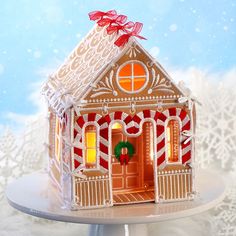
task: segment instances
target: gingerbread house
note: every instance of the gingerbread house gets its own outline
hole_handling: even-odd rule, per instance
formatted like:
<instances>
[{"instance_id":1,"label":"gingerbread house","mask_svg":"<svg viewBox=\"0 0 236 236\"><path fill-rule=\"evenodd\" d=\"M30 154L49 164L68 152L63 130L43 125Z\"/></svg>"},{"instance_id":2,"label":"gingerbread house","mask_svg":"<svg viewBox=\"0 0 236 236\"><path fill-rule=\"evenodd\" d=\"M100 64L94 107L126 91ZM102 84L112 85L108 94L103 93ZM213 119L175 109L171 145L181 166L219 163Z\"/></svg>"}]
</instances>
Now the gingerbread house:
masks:
<instances>
[{"instance_id":1,"label":"gingerbread house","mask_svg":"<svg viewBox=\"0 0 236 236\"><path fill-rule=\"evenodd\" d=\"M107 33L107 28L96 24L86 37L82 40L56 72L50 76L43 88L43 92L49 104L49 172L54 184L58 189L66 205L72 209L107 207L122 204L150 202L159 203L194 199L194 150L195 108L194 102L185 88L176 84L158 62L143 48L134 35L130 36L124 45L118 46L114 44L122 35L121 31L112 33Z\"/></svg>"}]
</instances>

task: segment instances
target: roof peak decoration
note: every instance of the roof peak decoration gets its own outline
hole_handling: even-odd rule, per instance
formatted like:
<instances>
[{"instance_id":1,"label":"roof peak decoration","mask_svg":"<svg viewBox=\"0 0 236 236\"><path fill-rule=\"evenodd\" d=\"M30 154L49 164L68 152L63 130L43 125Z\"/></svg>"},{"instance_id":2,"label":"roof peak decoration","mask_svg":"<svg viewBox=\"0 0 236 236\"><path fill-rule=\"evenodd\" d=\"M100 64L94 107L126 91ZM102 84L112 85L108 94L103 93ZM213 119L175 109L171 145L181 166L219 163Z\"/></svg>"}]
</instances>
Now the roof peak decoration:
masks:
<instances>
[{"instance_id":1,"label":"roof peak decoration","mask_svg":"<svg viewBox=\"0 0 236 236\"><path fill-rule=\"evenodd\" d=\"M138 22L127 21L127 16L123 15L119 15L115 10L110 10L106 12L99 11L95 11L88 13L90 20L96 21L99 26L102 27L107 27L106 30L108 35L110 35L116 33L118 34L121 30L123 33L117 39L114 43L115 45L119 47L123 47L129 40L129 38L133 36L142 39L147 39L139 35L142 29L143 25L142 23Z\"/></svg>"}]
</instances>

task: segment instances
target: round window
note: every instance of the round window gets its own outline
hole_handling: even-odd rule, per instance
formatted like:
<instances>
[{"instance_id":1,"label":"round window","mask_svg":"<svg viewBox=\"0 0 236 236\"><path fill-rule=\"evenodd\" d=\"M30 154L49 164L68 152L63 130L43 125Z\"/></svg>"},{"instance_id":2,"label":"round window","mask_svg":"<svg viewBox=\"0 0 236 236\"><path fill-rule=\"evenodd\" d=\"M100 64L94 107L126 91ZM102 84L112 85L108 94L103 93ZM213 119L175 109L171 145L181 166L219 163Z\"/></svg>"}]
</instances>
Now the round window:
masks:
<instances>
[{"instance_id":1,"label":"round window","mask_svg":"<svg viewBox=\"0 0 236 236\"><path fill-rule=\"evenodd\" d=\"M148 79L148 73L146 67L141 63L136 61L132 61L124 64L119 68L118 75L117 77L119 86L123 91L130 93L132 93L140 91L146 86Z\"/></svg>"}]
</instances>

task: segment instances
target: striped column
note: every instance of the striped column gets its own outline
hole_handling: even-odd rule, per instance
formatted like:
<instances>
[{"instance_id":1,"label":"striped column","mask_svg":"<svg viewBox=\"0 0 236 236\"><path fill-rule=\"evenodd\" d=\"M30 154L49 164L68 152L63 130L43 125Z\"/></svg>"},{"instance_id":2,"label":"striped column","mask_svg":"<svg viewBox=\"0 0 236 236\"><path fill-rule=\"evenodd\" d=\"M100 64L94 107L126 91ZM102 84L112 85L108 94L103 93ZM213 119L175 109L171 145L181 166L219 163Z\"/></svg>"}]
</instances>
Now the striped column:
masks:
<instances>
[{"instance_id":1,"label":"striped column","mask_svg":"<svg viewBox=\"0 0 236 236\"><path fill-rule=\"evenodd\" d=\"M104 172L108 171L109 163L108 165L109 158L108 153L109 155L109 142L108 144L109 135L108 137L109 131L109 124L111 121L110 117L111 116L107 115L103 117L102 117L98 120L98 124L100 127L99 136L100 134L99 151L100 149L99 163L100 169Z\"/></svg>"},{"instance_id":2,"label":"striped column","mask_svg":"<svg viewBox=\"0 0 236 236\"><path fill-rule=\"evenodd\" d=\"M163 111L164 112L158 114L157 123L157 140L156 144L157 158L157 166L161 169L165 167L166 163L167 155L166 150L166 131L165 129L166 125L166 121L168 118L172 118L179 117L181 121L181 128L180 133L181 135L184 130L188 131L191 129L190 124L190 120L189 116L186 111L180 108L170 108ZM181 139L182 163L184 165L190 162L191 162L191 141L185 144L183 143L186 139L186 137L181 136L180 141Z\"/></svg>"}]
</instances>

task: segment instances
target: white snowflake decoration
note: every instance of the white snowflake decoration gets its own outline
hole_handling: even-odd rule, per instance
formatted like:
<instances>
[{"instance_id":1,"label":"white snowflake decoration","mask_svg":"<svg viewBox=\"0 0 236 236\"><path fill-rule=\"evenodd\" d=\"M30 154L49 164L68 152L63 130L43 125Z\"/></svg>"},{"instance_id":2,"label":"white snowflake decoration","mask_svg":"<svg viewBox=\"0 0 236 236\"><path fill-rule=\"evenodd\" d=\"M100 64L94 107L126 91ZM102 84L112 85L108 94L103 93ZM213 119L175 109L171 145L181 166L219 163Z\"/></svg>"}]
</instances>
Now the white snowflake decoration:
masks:
<instances>
[{"instance_id":1,"label":"white snowflake decoration","mask_svg":"<svg viewBox=\"0 0 236 236\"><path fill-rule=\"evenodd\" d=\"M7 129L4 134L0 138L0 194L0 201L3 195L3 191L6 185L14 179L23 175L39 169L45 167L45 162L46 148L43 140L46 140L46 134L45 130L47 130L46 121L40 117L37 120L31 123L27 126L26 130L23 135L17 138L15 134L11 130Z\"/></svg>"},{"instance_id":2,"label":"white snowflake decoration","mask_svg":"<svg viewBox=\"0 0 236 236\"><path fill-rule=\"evenodd\" d=\"M236 92L233 88L223 84L210 83L202 78L198 78L197 81L192 81L192 83L197 85L193 87L193 94L202 102L201 106L197 105L197 134L196 153L197 155L196 160L201 168L206 168L216 166L226 169L232 168L235 163L233 156L236 156Z\"/></svg>"},{"instance_id":3,"label":"white snowflake decoration","mask_svg":"<svg viewBox=\"0 0 236 236\"><path fill-rule=\"evenodd\" d=\"M223 202L216 207L215 208L212 212L214 215L214 222L216 234L218 236L235 236L236 234L236 185L233 185L228 188L227 196Z\"/></svg>"}]
</instances>

